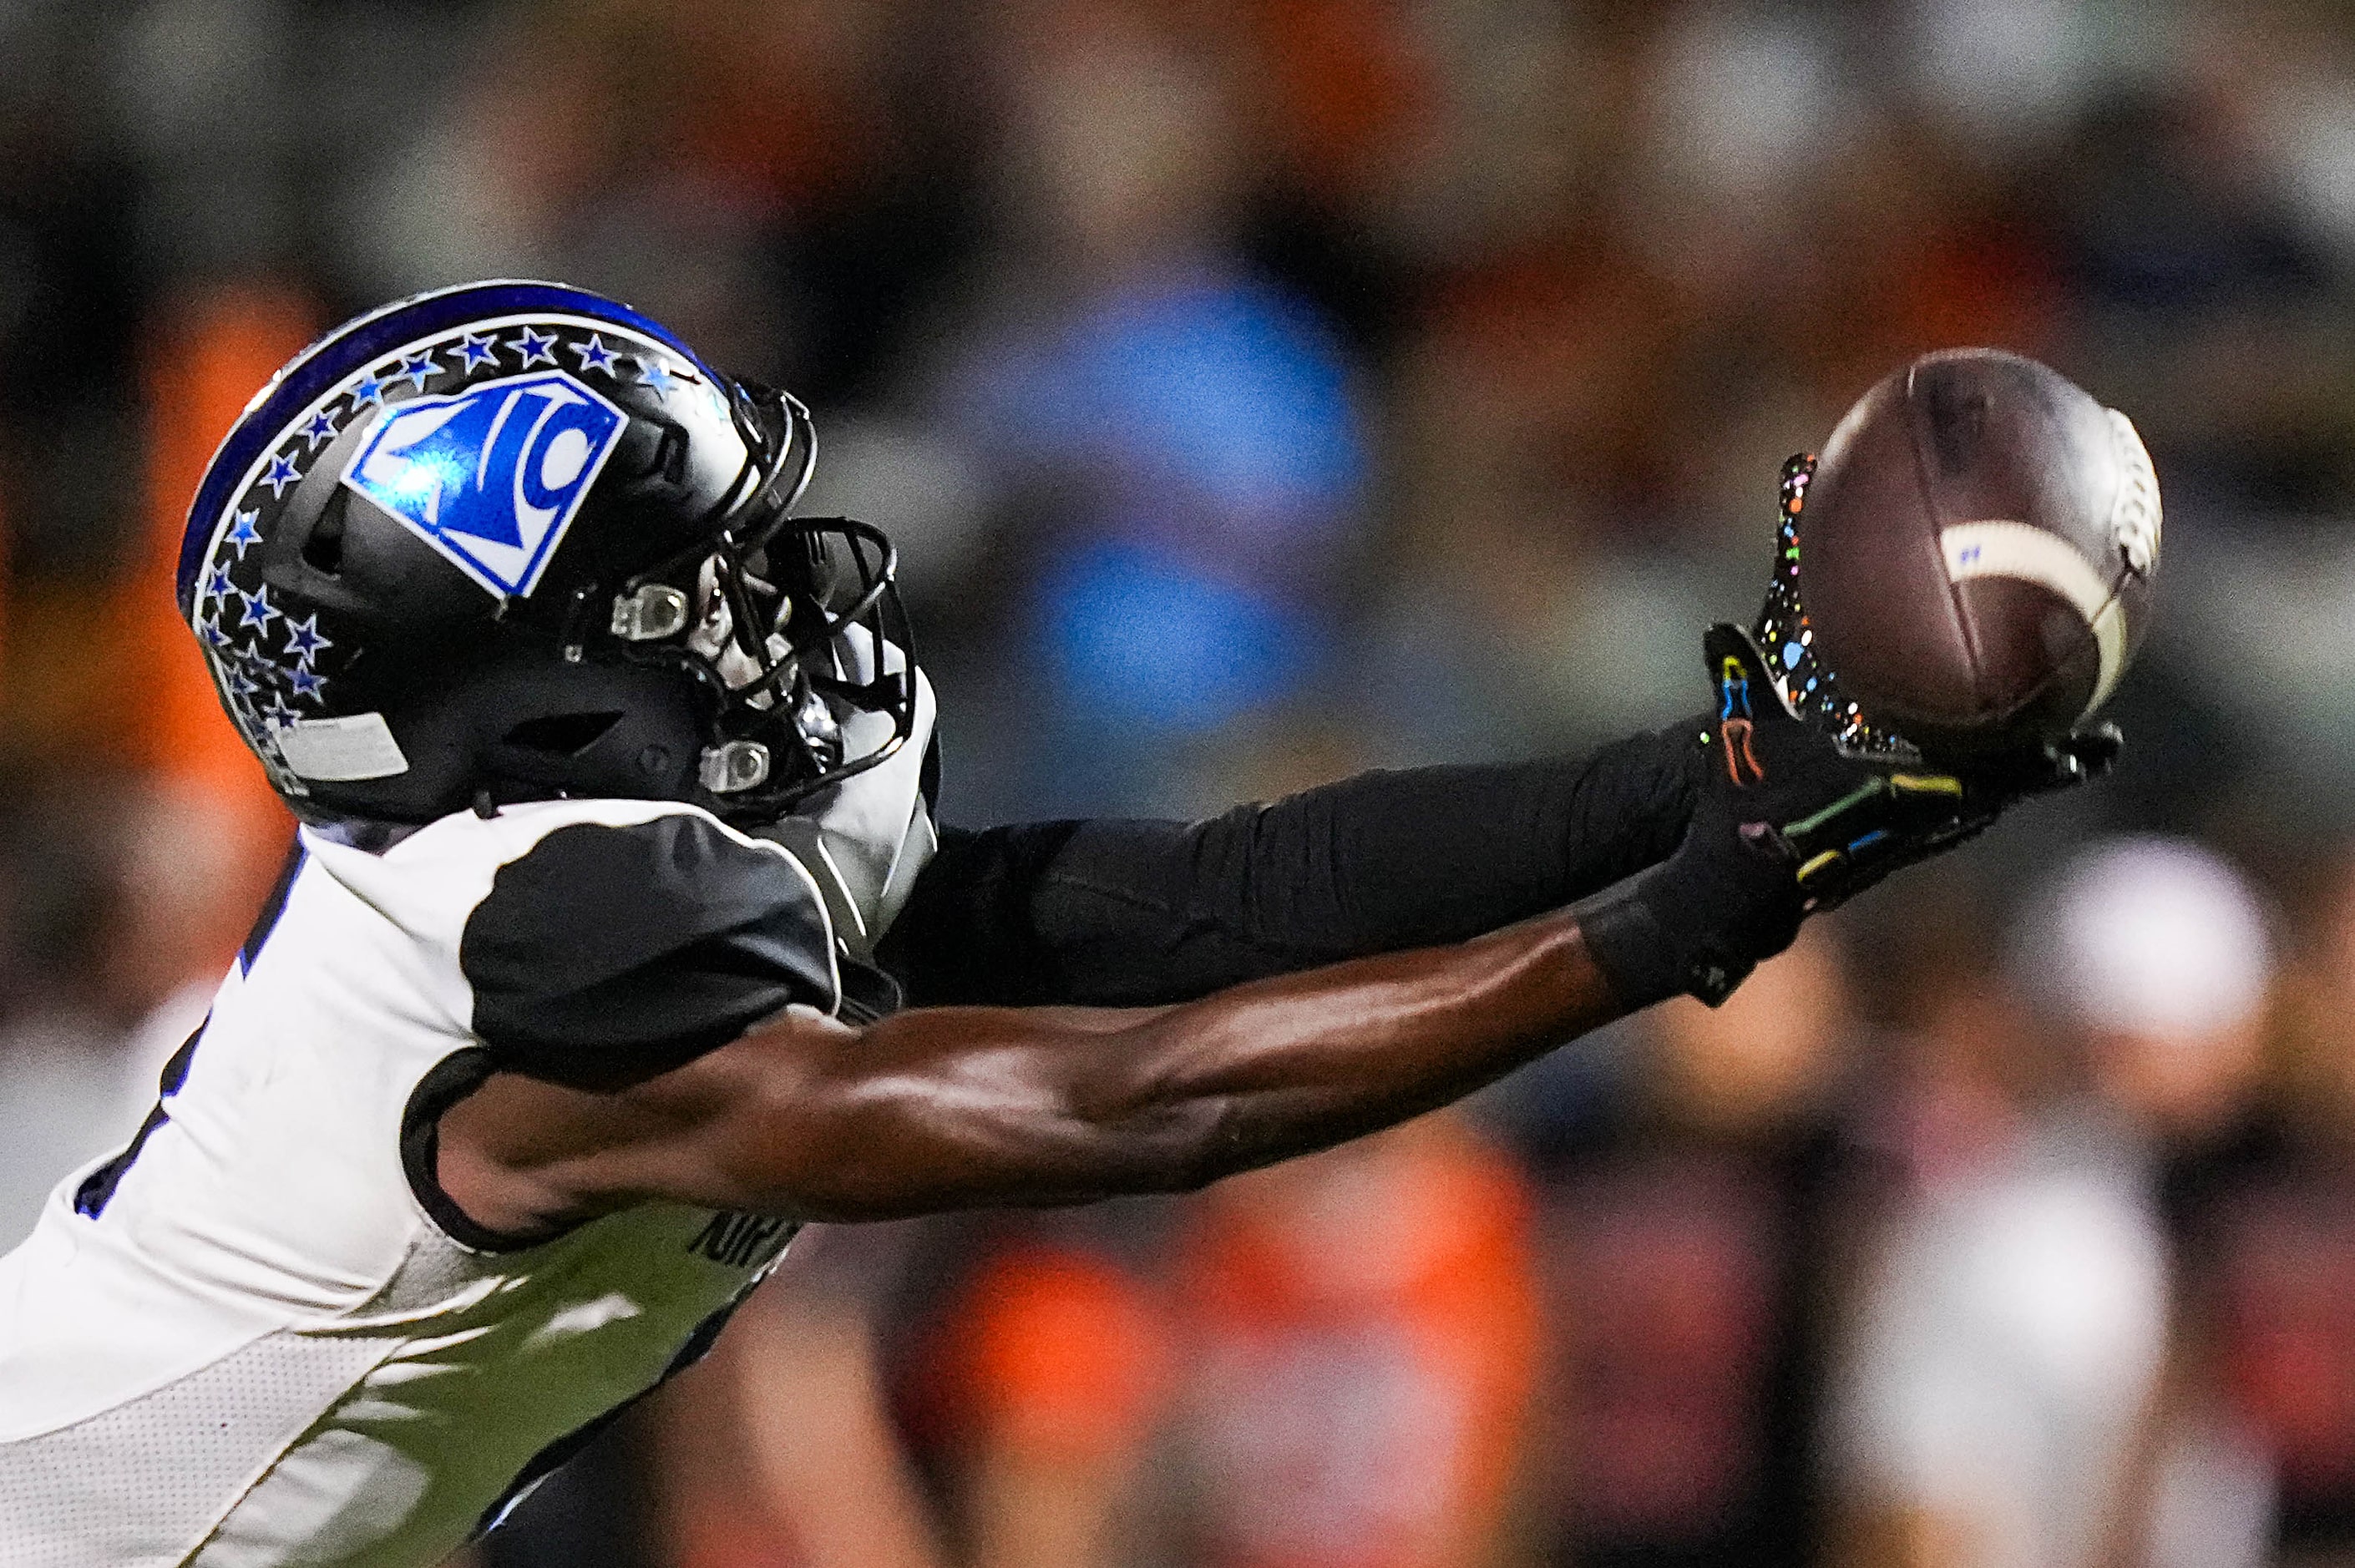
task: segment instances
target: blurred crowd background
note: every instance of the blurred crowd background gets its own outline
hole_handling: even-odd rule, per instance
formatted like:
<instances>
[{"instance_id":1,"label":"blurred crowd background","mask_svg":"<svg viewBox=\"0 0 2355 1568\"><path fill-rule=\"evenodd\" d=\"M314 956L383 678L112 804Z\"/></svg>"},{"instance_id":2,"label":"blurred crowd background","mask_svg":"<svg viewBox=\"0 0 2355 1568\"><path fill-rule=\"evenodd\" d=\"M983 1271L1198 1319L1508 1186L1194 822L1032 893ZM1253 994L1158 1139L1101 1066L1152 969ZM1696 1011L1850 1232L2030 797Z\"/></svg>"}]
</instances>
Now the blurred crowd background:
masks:
<instances>
[{"instance_id":1,"label":"blurred crowd background","mask_svg":"<svg viewBox=\"0 0 2355 1568\"><path fill-rule=\"evenodd\" d=\"M2322 1567L2355 1560L2355 16L2314 0L0 0L0 1246L64 1171L126 1138L266 885L290 826L217 713L168 588L184 507L213 443L268 373L328 323L392 296L478 275L556 276L631 299L735 370L798 390L820 420L819 509L888 525L943 708L947 819L1206 811L1369 767L1572 750L1700 707L1700 628L1752 613L1766 579L1777 464L1913 352L1992 343L2043 357L2139 422L2168 499L2161 622L2115 708L2131 740L2120 775L1820 924L1719 1012L1679 1003L1564 1051L1458 1111L1182 1201L809 1234L711 1360L537 1496L481 1568L1109 1568Z\"/></svg>"}]
</instances>

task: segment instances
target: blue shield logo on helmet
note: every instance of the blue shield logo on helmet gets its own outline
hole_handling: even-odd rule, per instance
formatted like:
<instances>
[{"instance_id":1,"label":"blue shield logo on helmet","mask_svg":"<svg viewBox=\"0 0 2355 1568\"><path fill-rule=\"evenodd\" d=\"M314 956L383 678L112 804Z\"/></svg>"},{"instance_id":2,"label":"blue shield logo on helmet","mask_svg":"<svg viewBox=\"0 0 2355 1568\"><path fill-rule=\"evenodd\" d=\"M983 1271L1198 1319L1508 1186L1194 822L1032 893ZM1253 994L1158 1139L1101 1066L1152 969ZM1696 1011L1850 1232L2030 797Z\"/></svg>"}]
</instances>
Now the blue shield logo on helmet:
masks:
<instances>
[{"instance_id":1,"label":"blue shield logo on helmet","mask_svg":"<svg viewBox=\"0 0 2355 1568\"><path fill-rule=\"evenodd\" d=\"M486 382L455 394L416 397L391 406L341 477L344 483L397 517L495 596L529 596L617 442L626 419L620 408L570 375L558 370Z\"/></svg>"}]
</instances>

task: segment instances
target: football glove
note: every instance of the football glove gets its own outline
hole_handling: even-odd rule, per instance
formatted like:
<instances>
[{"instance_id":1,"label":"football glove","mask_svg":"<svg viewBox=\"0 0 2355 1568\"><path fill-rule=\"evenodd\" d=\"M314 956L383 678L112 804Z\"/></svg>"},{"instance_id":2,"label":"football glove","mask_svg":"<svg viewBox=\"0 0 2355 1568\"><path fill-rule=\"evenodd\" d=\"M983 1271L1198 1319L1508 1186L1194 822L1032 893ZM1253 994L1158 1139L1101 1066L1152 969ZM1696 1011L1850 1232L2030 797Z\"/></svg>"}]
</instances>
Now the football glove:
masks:
<instances>
[{"instance_id":1,"label":"football glove","mask_svg":"<svg viewBox=\"0 0 2355 1568\"><path fill-rule=\"evenodd\" d=\"M1682 992L1721 1002L1760 960L1787 948L1806 915L1835 906L1898 869L1943 852L1979 832L2017 800L2077 785L2106 770L2119 749L2117 731L2106 725L2030 753L1996 758L1962 774L1852 752L1834 735L1793 713L1749 633L1729 624L1710 630L1703 644L1718 698L1716 721L1700 737L1705 779L1685 837L1675 854L1649 871L1576 907L1588 949L1629 1009Z\"/></svg>"}]
</instances>

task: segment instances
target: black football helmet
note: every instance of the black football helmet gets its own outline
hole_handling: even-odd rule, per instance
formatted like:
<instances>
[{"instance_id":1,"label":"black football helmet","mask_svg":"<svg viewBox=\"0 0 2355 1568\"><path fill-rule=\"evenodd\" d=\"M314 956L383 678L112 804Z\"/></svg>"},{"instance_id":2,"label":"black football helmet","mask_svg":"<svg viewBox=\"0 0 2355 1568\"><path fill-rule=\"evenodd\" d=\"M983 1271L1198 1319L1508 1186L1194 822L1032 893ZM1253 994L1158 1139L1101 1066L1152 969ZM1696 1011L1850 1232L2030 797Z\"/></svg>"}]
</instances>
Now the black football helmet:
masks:
<instances>
[{"instance_id":1,"label":"black football helmet","mask_svg":"<svg viewBox=\"0 0 2355 1568\"><path fill-rule=\"evenodd\" d=\"M347 323L301 353L259 393L213 458L191 510L178 568L178 606L208 659L223 706L283 798L306 820L418 823L463 809L562 797L675 798L740 822L763 821L897 752L915 729L918 677L890 539L866 522L791 514L815 461L809 414L789 395L719 375L667 330L622 303L558 283L500 281L463 285L407 299Z\"/></svg>"}]
</instances>

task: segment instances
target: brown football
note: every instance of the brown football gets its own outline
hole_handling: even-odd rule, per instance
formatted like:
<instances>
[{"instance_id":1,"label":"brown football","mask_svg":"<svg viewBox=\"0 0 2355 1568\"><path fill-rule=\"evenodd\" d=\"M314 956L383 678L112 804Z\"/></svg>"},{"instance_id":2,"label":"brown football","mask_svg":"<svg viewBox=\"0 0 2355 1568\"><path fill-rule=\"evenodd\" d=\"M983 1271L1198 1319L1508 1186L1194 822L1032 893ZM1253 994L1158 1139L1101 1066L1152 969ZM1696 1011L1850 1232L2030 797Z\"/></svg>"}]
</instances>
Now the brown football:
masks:
<instances>
[{"instance_id":1,"label":"brown football","mask_svg":"<svg viewBox=\"0 0 2355 1568\"><path fill-rule=\"evenodd\" d=\"M1815 634L1814 652L1871 724L1894 730L1933 757L1966 758L2066 734L2107 697L2131 661L2145 630L2160 544L2161 513L2156 475L2132 423L2046 366L2000 350L1966 349L1928 354L1874 386L1837 425L1805 493L1796 588Z\"/></svg>"}]
</instances>

